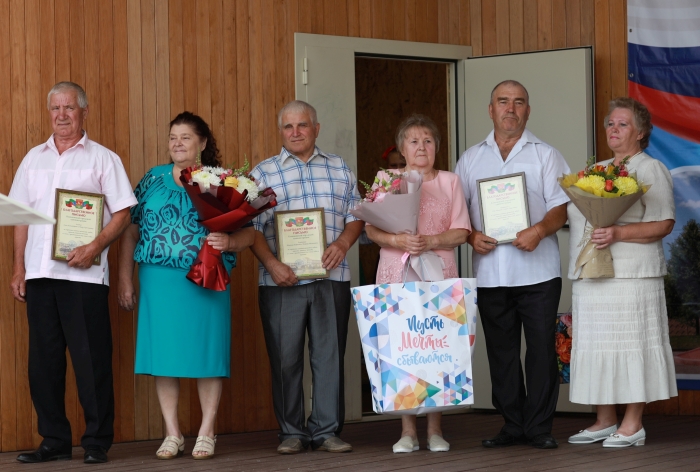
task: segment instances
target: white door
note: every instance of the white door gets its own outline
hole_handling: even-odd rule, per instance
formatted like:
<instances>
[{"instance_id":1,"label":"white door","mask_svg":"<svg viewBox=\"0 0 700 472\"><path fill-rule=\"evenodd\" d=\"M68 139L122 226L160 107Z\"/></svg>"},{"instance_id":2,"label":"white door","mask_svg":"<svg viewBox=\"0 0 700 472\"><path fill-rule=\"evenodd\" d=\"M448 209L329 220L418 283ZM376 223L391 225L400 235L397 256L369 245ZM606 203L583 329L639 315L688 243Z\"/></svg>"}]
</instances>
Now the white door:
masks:
<instances>
[{"instance_id":1,"label":"white door","mask_svg":"<svg viewBox=\"0 0 700 472\"><path fill-rule=\"evenodd\" d=\"M304 62L307 77L302 77L303 94L299 95L299 89L297 84L297 98L313 105L316 109L321 128L317 143L321 150L342 156L353 172L357 176L357 157L354 53L351 49L305 46ZM345 394L346 420L358 420L362 418L361 372L359 332L351 312L345 361ZM359 286L359 249L355 243L347 254L352 278L351 286ZM305 394L309 395L311 391L311 379L310 368L307 361L305 369ZM310 402L305 402L310 411Z\"/></svg>"},{"instance_id":2,"label":"white door","mask_svg":"<svg viewBox=\"0 0 700 472\"><path fill-rule=\"evenodd\" d=\"M582 169L594 148L594 129L592 52L589 47L541 52L472 58L464 61L465 94L465 127L467 148L482 141L494 127L488 115L488 105L493 87L503 80L511 79L519 81L527 88L530 98L531 111L527 126L537 137L557 148L566 159L572 171ZM493 408L491 400L491 386L485 346L479 339L483 339L483 332L479 324L474 364L475 408ZM565 228L557 232L561 257L563 287L559 308L560 312L568 311L571 305L571 282L566 277L568 266L569 231ZM568 401L570 385L564 384L560 389L557 411L592 411L590 406L573 404ZM525 350L525 344L523 339L523 357Z\"/></svg>"},{"instance_id":3,"label":"white door","mask_svg":"<svg viewBox=\"0 0 700 472\"><path fill-rule=\"evenodd\" d=\"M487 107L492 87L501 80L514 79L523 82L529 90L532 111L528 127L540 138L558 148L567 159L572 169L582 168L593 149L593 103L591 50L587 48L466 59L471 56L471 47L295 33L296 98L307 101L317 109L321 130L317 143L321 149L341 155L353 171L357 171L355 84L354 55L375 54L398 58L452 61L449 72L451 104L451 131L457 140L450 143L451 169L455 164L455 157L472 145L484 139L492 127L488 117ZM346 420L360 420L362 415L361 402L361 347L354 316L351 316L345 365ZM490 379L482 332L479 326L474 364L475 406L479 408L492 408ZM558 410L563 411L592 411L568 403L568 387L561 388ZM354 286L359 284L359 263L357 245L348 254ZM463 246L462 256L463 277L471 273L467 244ZM561 311L570 308L570 284L562 292ZM559 233L560 248L568 247L568 232L564 230ZM562 249L562 273L566 273L567 253ZM305 392L309 394L310 377L307 369Z\"/></svg>"}]
</instances>

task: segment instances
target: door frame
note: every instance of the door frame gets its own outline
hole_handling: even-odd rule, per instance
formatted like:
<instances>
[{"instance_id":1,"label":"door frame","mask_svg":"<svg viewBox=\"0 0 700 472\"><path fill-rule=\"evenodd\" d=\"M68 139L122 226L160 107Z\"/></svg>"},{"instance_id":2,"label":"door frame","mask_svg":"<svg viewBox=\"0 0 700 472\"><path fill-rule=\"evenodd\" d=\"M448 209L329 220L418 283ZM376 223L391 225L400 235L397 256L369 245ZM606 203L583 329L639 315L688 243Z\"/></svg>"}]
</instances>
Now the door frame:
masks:
<instances>
[{"instance_id":1,"label":"door frame","mask_svg":"<svg viewBox=\"0 0 700 472\"><path fill-rule=\"evenodd\" d=\"M459 126L457 118L464 115L464 101L459 97L464 97L464 68L459 66L459 61L472 57L472 47L468 46L363 38L300 33L295 33L295 95L297 99L305 100L307 96L306 85L303 79L305 68L304 60L307 46L353 50L356 56L371 56L402 60L435 61L446 62L449 66L449 74L450 83L447 90L451 93L449 100L451 117L449 134L458 138L450 140L450 167L454 168L457 158L466 148L466 132ZM357 170L356 155L344 158L353 171Z\"/></svg>"}]
</instances>

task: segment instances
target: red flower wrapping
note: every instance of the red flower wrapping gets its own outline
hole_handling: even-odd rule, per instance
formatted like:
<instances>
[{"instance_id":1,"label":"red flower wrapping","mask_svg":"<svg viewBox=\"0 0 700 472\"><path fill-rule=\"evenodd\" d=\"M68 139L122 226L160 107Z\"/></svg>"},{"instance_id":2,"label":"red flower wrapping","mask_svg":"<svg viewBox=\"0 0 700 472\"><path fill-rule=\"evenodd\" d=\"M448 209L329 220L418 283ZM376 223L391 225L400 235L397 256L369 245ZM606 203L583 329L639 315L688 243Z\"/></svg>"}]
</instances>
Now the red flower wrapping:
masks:
<instances>
[{"instance_id":1,"label":"red flower wrapping","mask_svg":"<svg viewBox=\"0 0 700 472\"><path fill-rule=\"evenodd\" d=\"M259 197L273 197L270 201L256 210L246 199L247 191L240 193L231 187L217 186L216 197L211 193L203 192L197 183L192 183L191 173L193 169L188 167L181 172L180 180L199 216L199 223L212 232L232 232L239 229L258 215L270 208L276 206L275 194L273 190L268 188L261 192ZM223 264L221 252L205 242L200 250L196 259L186 277L197 285L209 289L217 291L224 291L230 282L230 278Z\"/></svg>"}]
</instances>

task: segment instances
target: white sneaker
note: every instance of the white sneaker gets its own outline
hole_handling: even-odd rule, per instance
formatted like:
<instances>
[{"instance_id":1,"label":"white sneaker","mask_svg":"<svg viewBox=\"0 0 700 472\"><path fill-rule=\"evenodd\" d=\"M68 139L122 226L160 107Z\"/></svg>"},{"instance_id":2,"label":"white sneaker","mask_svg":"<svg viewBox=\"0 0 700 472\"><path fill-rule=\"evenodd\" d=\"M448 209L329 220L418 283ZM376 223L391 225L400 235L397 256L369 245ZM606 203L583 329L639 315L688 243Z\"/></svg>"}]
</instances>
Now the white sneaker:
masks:
<instances>
[{"instance_id":1,"label":"white sneaker","mask_svg":"<svg viewBox=\"0 0 700 472\"><path fill-rule=\"evenodd\" d=\"M450 448L450 444L446 441L440 436L435 434L429 438L428 443L428 449L433 452L447 452Z\"/></svg>"},{"instance_id":2,"label":"white sneaker","mask_svg":"<svg viewBox=\"0 0 700 472\"><path fill-rule=\"evenodd\" d=\"M611 434L615 433L619 426L620 425L613 425L613 426L597 431L590 431L585 429L580 431L576 434L569 437L568 442L574 444L589 444L604 440L610 436Z\"/></svg>"},{"instance_id":3,"label":"white sneaker","mask_svg":"<svg viewBox=\"0 0 700 472\"><path fill-rule=\"evenodd\" d=\"M646 434L643 426L638 432L630 436L626 436L619 434L615 433L610 435L603 443L603 447L617 447L617 448L633 446L643 446L645 443Z\"/></svg>"},{"instance_id":4,"label":"white sneaker","mask_svg":"<svg viewBox=\"0 0 700 472\"><path fill-rule=\"evenodd\" d=\"M407 453L419 450L419 443L417 439L415 440L409 436L403 436L397 443L393 445L393 453Z\"/></svg>"}]
</instances>

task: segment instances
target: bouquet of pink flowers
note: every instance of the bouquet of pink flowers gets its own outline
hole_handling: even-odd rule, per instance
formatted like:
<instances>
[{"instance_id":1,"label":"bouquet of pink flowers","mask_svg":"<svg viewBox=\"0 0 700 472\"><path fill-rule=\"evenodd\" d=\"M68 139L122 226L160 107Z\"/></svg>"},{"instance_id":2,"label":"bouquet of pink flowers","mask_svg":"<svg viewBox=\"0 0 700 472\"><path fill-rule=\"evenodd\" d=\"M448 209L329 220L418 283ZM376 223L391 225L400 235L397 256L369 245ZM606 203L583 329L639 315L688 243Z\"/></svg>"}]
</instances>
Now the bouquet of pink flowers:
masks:
<instances>
[{"instance_id":1,"label":"bouquet of pink flowers","mask_svg":"<svg viewBox=\"0 0 700 472\"><path fill-rule=\"evenodd\" d=\"M422 183L422 175L415 171L401 174L383 170L376 178L372 186L362 183L367 190L366 196L355 208L350 210L351 214L360 219L389 233L398 234L402 233L415 234L417 229L420 201L420 190Z\"/></svg>"},{"instance_id":2,"label":"bouquet of pink flowers","mask_svg":"<svg viewBox=\"0 0 700 472\"><path fill-rule=\"evenodd\" d=\"M378 176L375 177L372 187L363 181L359 181L366 188L366 195L362 202L381 202L387 194L401 194L401 184L402 174L391 174L382 169L386 174L387 178L381 178Z\"/></svg>"},{"instance_id":3,"label":"bouquet of pink flowers","mask_svg":"<svg viewBox=\"0 0 700 472\"><path fill-rule=\"evenodd\" d=\"M362 182L367 190L366 196L355 208L350 211L354 216L386 232L394 234L416 234L418 227L418 219L420 211L421 188L423 175L414 170L403 174L395 173L383 169L375 178L372 187ZM410 259L406 275L406 281L428 280L435 281L443 280L443 263L441 258L432 251L428 251L414 258L406 252L401 260L405 263Z\"/></svg>"},{"instance_id":4,"label":"bouquet of pink flowers","mask_svg":"<svg viewBox=\"0 0 700 472\"><path fill-rule=\"evenodd\" d=\"M259 214L276 205L276 195L272 189L263 187L248 174L249 166L247 162L239 169L203 166L188 167L181 172L180 179L200 218L199 223L212 232L232 232L238 230ZM231 281L223 265L220 251L213 248L205 243L201 249L187 276L189 280L202 287L222 292Z\"/></svg>"}]
</instances>

